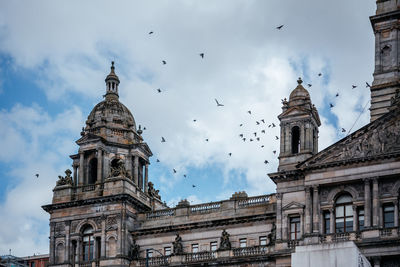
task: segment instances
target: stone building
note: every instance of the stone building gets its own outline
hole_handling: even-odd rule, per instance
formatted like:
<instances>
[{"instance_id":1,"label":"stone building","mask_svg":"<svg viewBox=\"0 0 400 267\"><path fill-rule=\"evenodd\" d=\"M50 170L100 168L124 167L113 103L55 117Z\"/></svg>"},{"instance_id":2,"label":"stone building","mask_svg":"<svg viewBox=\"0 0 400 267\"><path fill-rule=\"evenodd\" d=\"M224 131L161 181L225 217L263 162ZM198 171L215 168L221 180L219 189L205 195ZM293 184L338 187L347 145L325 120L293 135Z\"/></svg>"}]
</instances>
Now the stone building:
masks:
<instances>
[{"instance_id":1,"label":"stone building","mask_svg":"<svg viewBox=\"0 0 400 267\"><path fill-rule=\"evenodd\" d=\"M281 130L278 172L268 174L278 187L275 194L250 197L244 192L235 193L229 200L193 205L184 200L173 208L166 207L147 175L151 151L144 141L131 113L118 99L119 78L115 73L113 64L107 77L105 100L94 107L77 142L79 149L78 154L71 156L73 172L67 170L65 176L59 176L54 192L52 203L43 207L50 215L50 266L206 266L210 265L233 266L399 266L400 256L399 215L400 165L400 121L399 30L400 6L397 0L377 0L377 14L370 18L376 41L374 82L371 87L371 122L322 151L318 151L318 128L321 124L318 113L300 79L288 99L283 101L282 112L279 116Z\"/></svg>"}]
</instances>

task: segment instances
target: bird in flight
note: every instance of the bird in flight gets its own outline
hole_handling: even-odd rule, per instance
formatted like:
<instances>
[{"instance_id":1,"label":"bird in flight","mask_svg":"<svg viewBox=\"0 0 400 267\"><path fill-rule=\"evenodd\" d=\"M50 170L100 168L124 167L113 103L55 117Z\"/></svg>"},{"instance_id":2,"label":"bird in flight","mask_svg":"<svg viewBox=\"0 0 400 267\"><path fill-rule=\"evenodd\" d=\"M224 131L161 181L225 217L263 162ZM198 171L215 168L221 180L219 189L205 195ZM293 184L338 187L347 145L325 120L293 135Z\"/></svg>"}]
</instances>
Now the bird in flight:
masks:
<instances>
[{"instance_id":1,"label":"bird in flight","mask_svg":"<svg viewBox=\"0 0 400 267\"><path fill-rule=\"evenodd\" d=\"M280 138L277 136L275 136L276 140L278 140Z\"/></svg>"},{"instance_id":2,"label":"bird in flight","mask_svg":"<svg viewBox=\"0 0 400 267\"><path fill-rule=\"evenodd\" d=\"M272 128L276 127L276 126L273 122L272 124Z\"/></svg>"},{"instance_id":3,"label":"bird in flight","mask_svg":"<svg viewBox=\"0 0 400 267\"><path fill-rule=\"evenodd\" d=\"M161 142L166 142L165 138L163 137L161 137Z\"/></svg>"},{"instance_id":4,"label":"bird in flight","mask_svg":"<svg viewBox=\"0 0 400 267\"><path fill-rule=\"evenodd\" d=\"M256 125L259 125L260 124L257 120L256 123Z\"/></svg>"},{"instance_id":5,"label":"bird in flight","mask_svg":"<svg viewBox=\"0 0 400 267\"><path fill-rule=\"evenodd\" d=\"M194 119L193 118L193 122L196 122L198 120Z\"/></svg>"},{"instance_id":6,"label":"bird in flight","mask_svg":"<svg viewBox=\"0 0 400 267\"><path fill-rule=\"evenodd\" d=\"M252 133L255 135L253 136L257 136L257 132Z\"/></svg>"},{"instance_id":7,"label":"bird in flight","mask_svg":"<svg viewBox=\"0 0 400 267\"><path fill-rule=\"evenodd\" d=\"M174 173L178 173L177 172L174 168L173 171Z\"/></svg>"},{"instance_id":8,"label":"bird in flight","mask_svg":"<svg viewBox=\"0 0 400 267\"><path fill-rule=\"evenodd\" d=\"M254 141L252 140L254 139L250 139L250 142Z\"/></svg>"},{"instance_id":9,"label":"bird in flight","mask_svg":"<svg viewBox=\"0 0 400 267\"><path fill-rule=\"evenodd\" d=\"M333 108L334 106L331 102L330 104L330 108Z\"/></svg>"},{"instance_id":10,"label":"bird in flight","mask_svg":"<svg viewBox=\"0 0 400 267\"><path fill-rule=\"evenodd\" d=\"M163 65L167 64L168 63L164 60L162 60Z\"/></svg>"},{"instance_id":11,"label":"bird in flight","mask_svg":"<svg viewBox=\"0 0 400 267\"><path fill-rule=\"evenodd\" d=\"M150 35L154 33L155 32L151 31L148 33Z\"/></svg>"},{"instance_id":12,"label":"bird in flight","mask_svg":"<svg viewBox=\"0 0 400 267\"><path fill-rule=\"evenodd\" d=\"M265 123L265 120L263 119L260 120L264 123Z\"/></svg>"},{"instance_id":13,"label":"bird in flight","mask_svg":"<svg viewBox=\"0 0 400 267\"><path fill-rule=\"evenodd\" d=\"M336 97L340 96L339 95L339 93L336 93Z\"/></svg>"},{"instance_id":14,"label":"bird in flight","mask_svg":"<svg viewBox=\"0 0 400 267\"><path fill-rule=\"evenodd\" d=\"M358 88L357 87L357 85L352 85L352 89Z\"/></svg>"},{"instance_id":15,"label":"bird in flight","mask_svg":"<svg viewBox=\"0 0 400 267\"><path fill-rule=\"evenodd\" d=\"M261 145L261 148L264 148L264 145Z\"/></svg>"},{"instance_id":16,"label":"bird in flight","mask_svg":"<svg viewBox=\"0 0 400 267\"><path fill-rule=\"evenodd\" d=\"M227 154L230 156L233 154L231 153Z\"/></svg>"},{"instance_id":17,"label":"bird in flight","mask_svg":"<svg viewBox=\"0 0 400 267\"><path fill-rule=\"evenodd\" d=\"M243 141L246 141L246 138L243 138Z\"/></svg>"},{"instance_id":18,"label":"bird in flight","mask_svg":"<svg viewBox=\"0 0 400 267\"><path fill-rule=\"evenodd\" d=\"M162 92L160 88L158 88L157 91L159 93L161 93Z\"/></svg>"},{"instance_id":19,"label":"bird in flight","mask_svg":"<svg viewBox=\"0 0 400 267\"><path fill-rule=\"evenodd\" d=\"M210 140L208 138L204 140L208 142Z\"/></svg>"},{"instance_id":20,"label":"bird in flight","mask_svg":"<svg viewBox=\"0 0 400 267\"><path fill-rule=\"evenodd\" d=\"M249 109L248 113L251 114L251 111Z\"/></svg>"},{"instance_id":21,"label":"bird in flight","mask_svg":"<svg viewBox=\"0 0 400 267\"><path fill-rule=\"evenodd\" d=\"M195 186L197 185L192 185L193 188L197 187Z\"/></svg>"},{"instance_id":22,"label":"bird in flight","mask_svg":"<svg viewBox=\"0 0 400 267\"><path fill-rule=\"evenodd\" d=\"M215 101L217 105L217 107L224 106L223 104L219 103L217 99L215 99Z\"/></svg>"},{"instance_id":23,"label":"bird in flight","mask_svg":"<svg viewBox=\"0 0 400 267\"><path fill-rule=\"evenodd\" d=\"M157 158L156 162L160 162L159 158L158 160Z\"/></svg>"},{"instance_id":24,"label":"bird in flight","mask_svg":"<svg viewBox=\"0 0 400 267\"><path fill-rule=\"evenodd\" d=\"M269 162L270 161L266 160L265 159L264 164L268 164Z\"/></svg>"},{"instance_id":25,"label":"bird in flight","mask_svg":"<svg viewBox=\"0 0 400 267\"><path fill-rule=\"evenodd\" d=\"M260 141L260 137L257 137L256 140L259 141Z\"/></svg>"},{"instance_id":26,"label":"bird in flight","mask_svg":"<svg viewBox=\"0 0 400 267\"><path fill-rule=\"evenodd\" d=\"M201 53L199 54L201 58L204 58L204 53Z\"/></svg>"},{"instance_id":27,"label":"bird in flight","mask_svg":"<svg viewBox=\"0 0 400 267\"><path fill-rule=\"evenodd\" d=\"M342 130L341 130L343 133L346 132L346 129L342 128Z\"/></svg>"},{"instance_id":28,"label":"bird in flight","mask_svg":"<svg viewBox=\"0 0 400 267\"><path fill-rule=\"evenodd\" d=\"M186 174L183 175L185 179L187 176Z\"/></svg>"},{"instance_id":29,"label":"bird in flight","mask_svg":"<svg viewBox=\"0 0 400 267\"><path fill-rule=\"evenodd\" d=\"M367 82L366 83L366 87L368 88L369 87L370 89L371 85Z\"/></svg>"},{"instance_id":30,"label":"bird in flight","mask_svg":"<svg viewBox=\"0 0 400 267\"><path fill-rule=\"evenodd\" d=\"M276 150L272 151L274 153L272 154L276 154Z\"/></svg>"},{"instance_id":31,"label":"bird in flight","mask_svg":"<svg viewBox=\"0 0 400 267\"><path fill-rule=\"evenodd\" d=\"M243 125L244 124L240 124L239 127L242 127Z\"/></svg>"},{"instance_id":32,"label":"bird in flight","mask_svg":"<svg viewBox=\"0 0 400 267\"><path fill-rule=\"evenodd\" d=\"M307 84L309 88L310 87L313 85L309 83Z\"/></svg>"},{"instance_id":33,"label":"bird in flight","mask_svg":"<svg viewBox=\"0 0 400 267\"><path fill-rule=\"evenodd\" d=\"M279 25L281 26L277 26L276 29L280 30L285 26L283 25Z\"/></svg>"},{"instance_id":34,"label":"bird in flight","mask_svg":"<svg viewBox=\"0 0 400 267\"><path fill-rule=\"evenodd\" d=\"M35 175L38 179L39 175L39 174L35 174Z\"/></svg>"},{"instance_id":35,"label":"bird in flight","mask_svg":"<svg viewBox=\"0 0 400 267\"><path fill-rule=\"evenodd\" d=\"M318 73L318 76L322 76L322 73Z\"/></svg>"},{"instance_id":36,"label":"bird in flight","mask_svg":"<svg viewBox=\"0 0 400 267\"><path fill-rule=\"evenodd\" d=\"M243 138L243 134L239 134L239 137Z\"/></svg>"},{"instance_id":37,"label":"bird in flight","mask_svg":"<svg viewBox=\"0 0 400 267\"><path fill-rule=\"evenodd\" d=\"M265 135L265 130L264 129L260 131L262 132L260 133L264 133Z\"/></svg>"}]
</instances>

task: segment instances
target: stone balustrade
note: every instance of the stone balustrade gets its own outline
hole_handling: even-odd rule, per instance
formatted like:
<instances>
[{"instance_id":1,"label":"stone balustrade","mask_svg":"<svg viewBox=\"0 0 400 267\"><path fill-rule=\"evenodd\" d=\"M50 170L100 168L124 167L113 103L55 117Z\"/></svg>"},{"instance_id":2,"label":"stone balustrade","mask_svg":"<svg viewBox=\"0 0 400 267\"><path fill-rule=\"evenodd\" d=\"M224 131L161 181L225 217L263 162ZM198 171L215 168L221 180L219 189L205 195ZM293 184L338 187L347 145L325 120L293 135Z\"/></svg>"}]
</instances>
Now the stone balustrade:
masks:
<instances>
[{"instance_id":1,"label":"stone balustrade","mask_svg":"<svg viewBox=\"0 0 400 267\"><path fill-rule=\"evenodd\" d=\"M208 203L202 204L190 206L190 211L192 214L199 213L206 213L218 210L221 208L221 202L212 202Z\"/></svg>"},{"instance_id":2,"label":"stone balustrade","mask_svg":"<svg viewBox=\"0 0 400 267\"><path fill-rule=\"evenodd\" d=\"M249 197L247 198L238 200L238 207L240 208L244 208L244 207L260 205L266 204L270 202L270 199L272 195L264 195L262 196Z\"/></svg>"},{"instance_id":3,"label":"stone balustrade","mask_svg":"<svg viewBox=\"0 0 400 267\"><path fill-rule=\"evenodd\" d=\"M237 257L242 256L253 256L266 254L271 252L271 247L263 246L252 246L254 247L235 248L233 250L233 255Z\"/></svg>"},{"instance_id":4,"label":"stone balustrade","mask_svg":"<svg viewBox=\"0 0 400 267\"><path fill-rule=\"evenodd\" d=\"M171 208L173 209L167 209L159 210L147 213L146 216L147 219L155 219L165 217L174 216L175 214L175 208Z\"/></svg>"}]
</instances>

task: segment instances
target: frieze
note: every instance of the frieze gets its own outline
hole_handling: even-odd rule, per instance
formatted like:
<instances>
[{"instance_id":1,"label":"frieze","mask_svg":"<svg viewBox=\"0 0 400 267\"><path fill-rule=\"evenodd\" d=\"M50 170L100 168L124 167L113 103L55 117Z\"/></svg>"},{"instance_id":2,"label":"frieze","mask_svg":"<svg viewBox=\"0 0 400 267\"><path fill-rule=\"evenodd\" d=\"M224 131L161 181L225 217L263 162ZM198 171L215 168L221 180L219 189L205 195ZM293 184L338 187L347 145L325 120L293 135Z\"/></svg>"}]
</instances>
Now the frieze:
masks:
<instances>
[{"instance_id":1,"label":"frieze","mask_svg":"<svg viewBox=\"0 0 400 267\"><path fill-rule=\"evenodd\" d=\"M106 230L110 230L117 229L117 217L115 216L109 216L108 218L107 216L106 225Z\"/></svg>"}]
</instances>

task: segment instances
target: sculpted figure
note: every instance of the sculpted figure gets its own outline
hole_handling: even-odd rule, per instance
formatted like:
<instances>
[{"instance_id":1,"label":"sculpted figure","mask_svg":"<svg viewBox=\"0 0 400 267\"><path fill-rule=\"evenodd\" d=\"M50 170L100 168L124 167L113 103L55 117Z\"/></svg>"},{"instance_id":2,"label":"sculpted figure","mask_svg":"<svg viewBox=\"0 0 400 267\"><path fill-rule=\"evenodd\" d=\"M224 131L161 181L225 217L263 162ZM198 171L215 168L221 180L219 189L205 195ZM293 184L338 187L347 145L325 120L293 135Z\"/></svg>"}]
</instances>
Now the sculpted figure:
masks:
<instances>
[{"instance_id":1,"label":"sculpted figure","mask_svg":"<svg viewBox=\"0 0 400 267\"><path fill-rule=\"evenodd\" d=\"M230 250L231 248L231 244L229 238L230 237L229 233L227 233L225 229L224 229L221 235L220 241L220 245L219 250Z\"/></svg>"},{"instance_id":2,"label":"sculpted figure","mask_svg":"<svg viewBox=\"0 0 400 267\"><path fill-rule=\"evenodd\" d=\"M57 186L68 185L73 185L73 181L71 175L71 170L67 169L65 172L66 176L64 177L60 175L58 176L59 180L56 183Z\"/></svg>"},{"instance_id":3,"label":"sculpted figure","mask_svg":"<svg viewBox=\"0 0 400 267\"><path fill-rule=\"evenodd\" d=\"M108 177L112 177L123 176L129 178L130 178L130 176L126 170L124 162L120 159L119 159L116 167L111 167L110 170L110 176Z\"/></svg>"},{"instance_id":4,"label":"sculpted figure","mask_svg":"<svg viewBox=\"0 0 400 267\"><path fill-rule=\"evenodd\" d=\"M183 250L182 239L179 235L180 234L177 234L174 242L173 243L173 254L175 255L179 255L183 254Z\"/></svg>"},{"instance_id":5,"label":"sculpted figure","mask_svg":"<svg viewBox=\"0 0 400 267\"><path fill-rule=\"evenodd\" d=\"M136 245L136 240L133 240L133 244L130 245L129 255L130 259L135 260L139 259L140 246L137 243Z\"/></svg>"}]
</instances>

